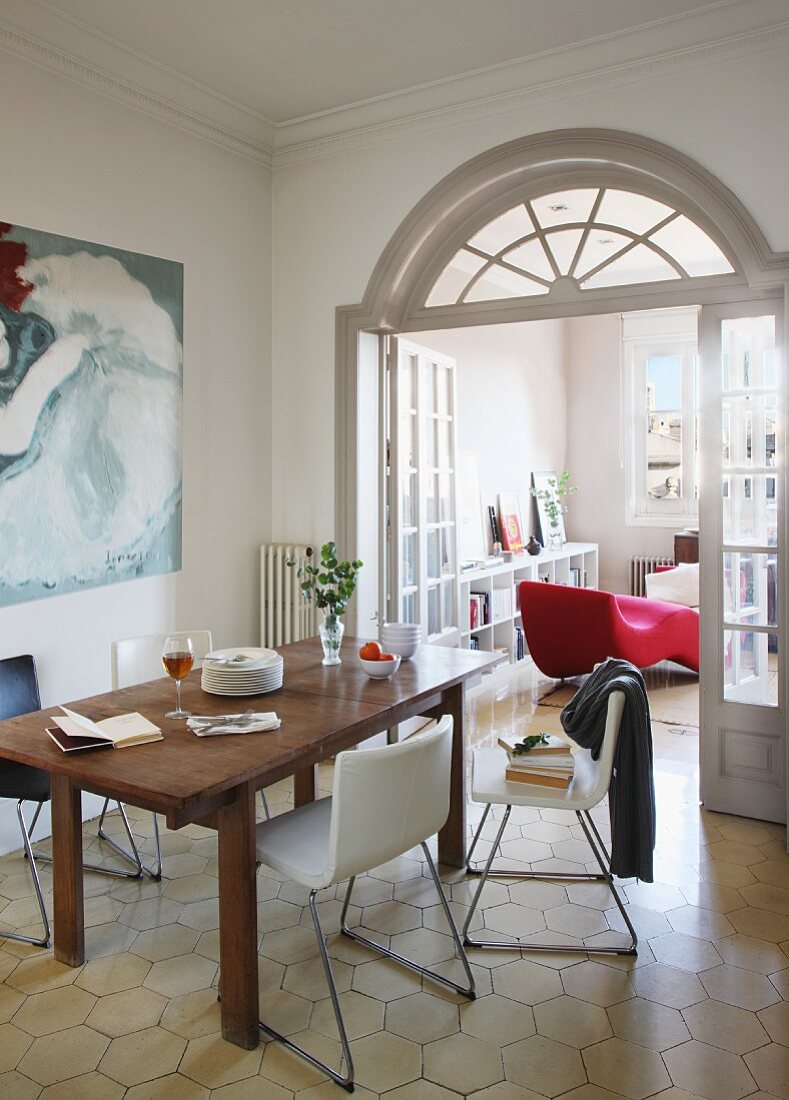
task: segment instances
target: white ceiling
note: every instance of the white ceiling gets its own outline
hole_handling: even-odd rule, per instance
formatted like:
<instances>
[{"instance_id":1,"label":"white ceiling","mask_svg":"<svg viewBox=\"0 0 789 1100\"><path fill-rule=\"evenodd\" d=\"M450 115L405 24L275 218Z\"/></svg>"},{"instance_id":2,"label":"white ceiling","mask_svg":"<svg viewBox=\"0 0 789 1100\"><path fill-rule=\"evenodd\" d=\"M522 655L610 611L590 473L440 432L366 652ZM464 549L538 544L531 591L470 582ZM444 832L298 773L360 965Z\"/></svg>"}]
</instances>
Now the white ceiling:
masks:
<instances>
[{"instance_id":1,"label":"white ceiling","mask_svg":"<svg viewBox=\"0 0 789 1100\"><path fill-rule=\"evenodd\" d=\"M729 6L707 0L130 0L26 0L27 4L56 13L169 70L278 124L424 85L449 80L474 71L573 46L705 9Z\"/></svg>"}]
</instances>

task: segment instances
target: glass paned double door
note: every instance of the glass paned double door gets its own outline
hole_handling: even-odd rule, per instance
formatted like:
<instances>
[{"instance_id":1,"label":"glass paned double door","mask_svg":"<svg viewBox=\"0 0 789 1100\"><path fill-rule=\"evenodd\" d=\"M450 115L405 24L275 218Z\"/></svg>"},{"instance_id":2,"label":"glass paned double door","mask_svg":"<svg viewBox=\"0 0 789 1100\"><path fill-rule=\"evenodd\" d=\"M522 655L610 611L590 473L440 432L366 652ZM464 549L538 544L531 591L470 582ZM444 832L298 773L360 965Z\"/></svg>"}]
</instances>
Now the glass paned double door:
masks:
<instances>
[{"instance_id":1,"label":"glass paned double door","mask_svg":"<svg viewBox=\"0 0 789 1100\"><path fill-rule=\"evenodd\" d=\"M708 808L773 820L784 820L786 810L785 761L786 716L785 532L785 470L784 463L785 381L780 339L782 318L777 306L765 301L703 308L701 322L702 376L702 448L704 463L700 504L702 580L702 667L701 734L702 796Z\"/></svg>"},{"instance_id":2,"label":"glass paned double door","mask_svg":"<svg viewBox=\"0 0 789 1100\"><path fill-rule=\"evenodd\" d=\"M388 540L389 574L387 616L390 620L420 623L424 641L442 644L456 644L459 639L456 474L455 360L399 338L389 339L389 521Z\"/></svg>"}]
</instances>

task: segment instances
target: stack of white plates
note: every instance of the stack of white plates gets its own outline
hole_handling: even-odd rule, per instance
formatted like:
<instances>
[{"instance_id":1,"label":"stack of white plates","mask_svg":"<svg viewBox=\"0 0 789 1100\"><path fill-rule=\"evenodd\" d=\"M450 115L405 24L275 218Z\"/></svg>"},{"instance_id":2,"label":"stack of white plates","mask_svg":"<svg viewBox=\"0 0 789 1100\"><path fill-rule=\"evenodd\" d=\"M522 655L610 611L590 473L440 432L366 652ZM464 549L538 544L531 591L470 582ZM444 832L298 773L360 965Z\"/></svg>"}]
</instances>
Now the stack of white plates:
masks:
<instances>
[{"instance_id":1,"label":"stack of white plates","mask_svg":"<svg viewBox=\"0 0 789 1100\"><path fill-rule=\"evenodd\" d=\"M421 628L418 624L400 623L385 623L381 630L381 643L385 652L390 652L406 659L413 657L418 650L421 638Z\"/></svg>"},{"instance_id":2,"label":"stack of white plates","mask_svg":"<svg viewBox=\"0 0 789 1100\"><path fill-rule=\"evenodd\" d=\"M201 685L204 690L212 694L226 696L248 696L264 694L279 689L283 681L283 659L277 652L271 649L234 647L229 649L213 651L203 659Z\"/></svg>"}]
</instances>

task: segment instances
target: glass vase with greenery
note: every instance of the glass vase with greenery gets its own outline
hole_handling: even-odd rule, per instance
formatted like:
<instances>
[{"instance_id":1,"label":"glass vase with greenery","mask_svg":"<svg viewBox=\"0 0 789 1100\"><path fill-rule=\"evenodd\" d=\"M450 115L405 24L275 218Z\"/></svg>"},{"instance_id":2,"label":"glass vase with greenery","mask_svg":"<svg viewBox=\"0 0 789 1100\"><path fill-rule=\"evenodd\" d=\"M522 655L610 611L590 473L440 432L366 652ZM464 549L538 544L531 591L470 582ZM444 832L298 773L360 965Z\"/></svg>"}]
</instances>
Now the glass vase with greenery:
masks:
<instances>
[{"instance_id":1,"label":"glass vase with greenery","mask_svg":"<svg viewBox=\"0 0 789 1100\"><path fill-rule=\"evenodd\" d=\"M322 610L324 617L319 629L324 652L323 665L334 665L342 663L339 654L344 628L341 618L355 590L358 574L363 564L361 560L349 561L338 561L336 542L330 541L321 546L320 561L314 565L309 563L298 568L297 574L301 582L300 586L304 596ZM292 558L287 564L292 567L296 566L296 561Z\"/></svg>"},{"instance_id":2,"label":"glass vase with greenery","mask_svg":"<svg viewBox=\"0 0 789 1100\"><path fill-rule=\"evenodd\" d=\"M547 548L560 549L564 540L562 534L560 519L567 514L568 508L564 498L578 491L576 486L569 485L570 477L569 471L564 470L558 478L549 478L545 489L532 488L531 493L537 500L542 502L544 511L548 518L550 525L546 544Z\"/></svg>"}]
</instances>

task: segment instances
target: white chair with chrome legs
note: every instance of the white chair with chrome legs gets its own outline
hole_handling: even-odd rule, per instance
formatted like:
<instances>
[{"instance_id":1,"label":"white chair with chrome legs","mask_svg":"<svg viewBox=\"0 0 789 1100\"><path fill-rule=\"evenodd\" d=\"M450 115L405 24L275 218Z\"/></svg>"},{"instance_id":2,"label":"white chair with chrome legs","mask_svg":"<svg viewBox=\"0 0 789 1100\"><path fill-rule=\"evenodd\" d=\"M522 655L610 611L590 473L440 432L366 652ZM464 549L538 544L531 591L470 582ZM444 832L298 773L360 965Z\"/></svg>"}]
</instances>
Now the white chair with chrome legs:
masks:
<instances>
[{"instance_id":1,"label":"white chair with chrome legs","mask_svg":"<svg viewBox=\"0 0 789 1100\"><path fill-rule=\"evenodd\" d=\"M637 936L613 880L608 851L589 812L605 798L610 786L617 740L626 698L621 691L613 691L609 698L603 742L598 759L593 761L590 750L580 749L575 753L574 777L566 791L516 782L508 782L505 777L506 754L499 748L475 750L473 760L472 801L486 805L467 857L467 872L481 877L463 928L464 943L468 946L542 952L549 951L631 955L637 955ZM590 880L606 882L630 934L631 942L625 946L588 946L564 943L525 943L519 940L485 940L469 937L469 928L480 902L485 883L489 877L541 879L551 881L569 881ZM513 806L564 810L575 813L600 868L599 873L558 873L493 868ZM493 805L506 807L487 859L480 865L472 865L472 857Z\"/></svg>"},{"instance_id":2,"label":"white chair with chrome legs","mask_svg":"<svg viewBox=\"0 0 789 1100\"><path fill-rule=\"evenodd\" d=\"M426 841L443 826L449 813L452 718L446 715L435 728L397 744L369 750L341 752L336 759L333 796L301 807L257 825L257 859L310 890L309 904L341 1042L343 1058L336 1071L261 1021L261 1030L310 1062L349 1092L353 1091L353 1062L315 899L318 891L349 879L341 917L341 933L468 997L474 999L474 979ZM467 984L463 986L366 938L345 925L355 877L398 856L420 843L465 972Z\"/></svg>"}]
</instances>

